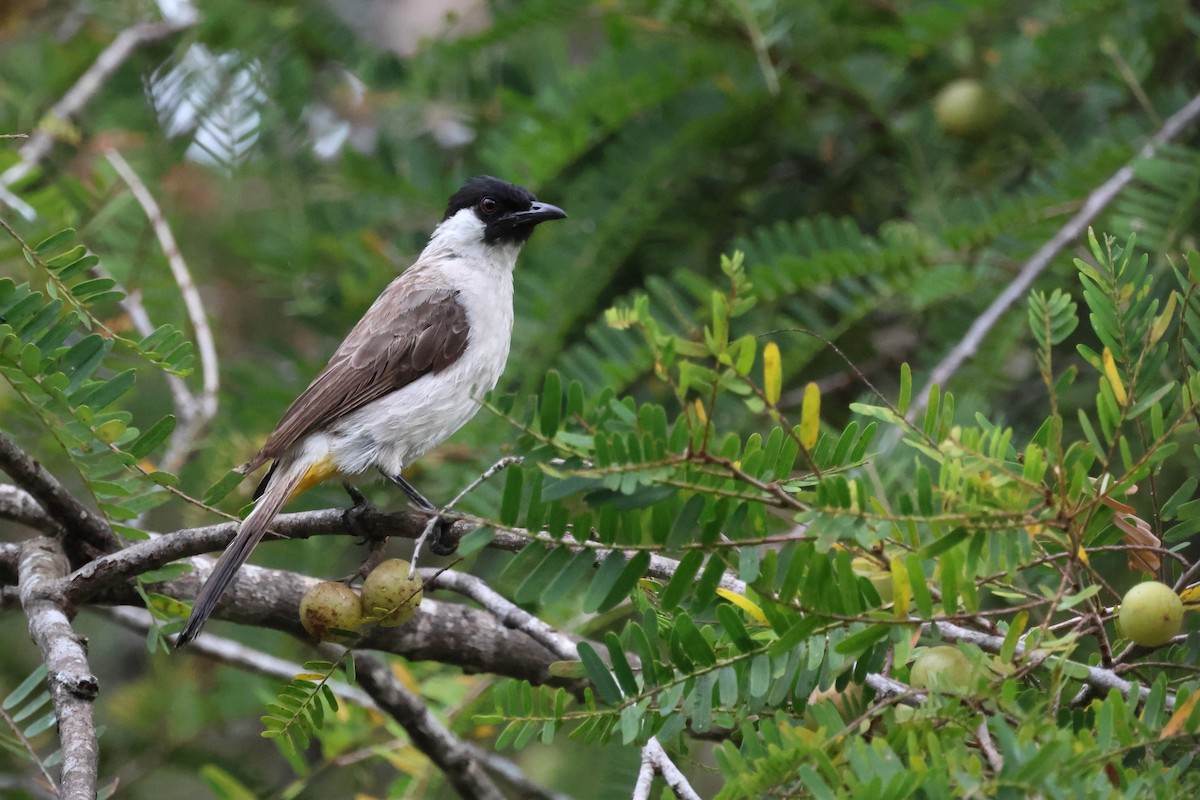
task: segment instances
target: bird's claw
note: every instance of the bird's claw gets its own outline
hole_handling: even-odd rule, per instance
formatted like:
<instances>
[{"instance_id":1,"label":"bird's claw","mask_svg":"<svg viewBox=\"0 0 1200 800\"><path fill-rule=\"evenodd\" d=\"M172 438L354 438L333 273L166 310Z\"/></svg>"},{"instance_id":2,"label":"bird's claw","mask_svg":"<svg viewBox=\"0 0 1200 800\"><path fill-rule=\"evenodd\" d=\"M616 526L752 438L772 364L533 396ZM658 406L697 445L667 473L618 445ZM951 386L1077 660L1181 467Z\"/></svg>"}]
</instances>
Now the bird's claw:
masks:
<instances>
[{"instance_id":1,"label":"bird's claw","mask_svg":"<svg viewBox=\"0 0 1200 800\"><path fill-rule=\"evenodd\" d=\"M347 483L343 485L353 504L343 512L343 521L347 528L360 539L359 544L372 543L373 548L380 538L372 534L366 517L378 510L368 501L363 493L351 484ZM387 541L385 536L382 541Z\"/></svg>"},{"instance_id":2,"label":"bird's claw","mask_svg":"<svg viewBox=\"0 0 1200 800\"><path fill-rule=\"evenodd\" d=\"M443 557L452 555L456 552L459 542L458 538L453 534L453 521L439 515L434 525L429 546L431 553Z\"/></svg>"}]
</instances>

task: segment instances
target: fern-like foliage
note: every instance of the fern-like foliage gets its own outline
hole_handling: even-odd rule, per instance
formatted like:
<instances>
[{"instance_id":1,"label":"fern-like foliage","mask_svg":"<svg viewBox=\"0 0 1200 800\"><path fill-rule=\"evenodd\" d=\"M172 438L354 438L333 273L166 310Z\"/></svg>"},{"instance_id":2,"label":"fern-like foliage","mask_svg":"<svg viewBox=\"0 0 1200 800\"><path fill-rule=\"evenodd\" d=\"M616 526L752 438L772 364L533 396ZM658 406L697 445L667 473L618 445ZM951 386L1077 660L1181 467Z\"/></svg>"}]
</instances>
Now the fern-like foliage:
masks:
<instances>
[{"instance_id":1,"label":"fern-like foliage","mask_svg":"<svg viewBox=\"0 0 1200 800\"><path fill-rule=\"evenodd\" d=\"M45 291L0 278L0 374L70 457L104 514L118 532L130 537L144 537L142 532L126 524L170 497L164 488L176 486L176 476L155 470L146 459L163 444L174 428L174 416L166 415L142 430L134 426L131 412L111 408L134 387L137 372L132 368L110 371L115 344L158 368L185 376L192 362L192 346L177 329L165 325L138 341L114 334L96 315L95 309L124 297L113 279L90 272L100 261L80 245L65 250L75 234L68 229L47 239L33 248L22 246L28 263L45 283Z\"/></svg>"},{"instance_id":2,"label":"fern-like foliage","mask_svg":"<svg viewBox=\"0 0 1200 800\"><path fill-rule=\"evenodd\" d=\"M339 708L336 696L328 684L338 670L343 670L347 680L352 682L354 678L353 657L348 649L337 662L309 661L302 666L307 671L297 675L280 692L273 703L267 704L268 713L260 718L265 728L261 736L274 740L280 748L293 753L305 750L316 731L324 724L326 713L335 714Z\"/></svg>"},{"instance_id":3,"label":"fern-like foliage","mask_svg":"<svg viewBox=\"0 0 1200 800\"><path fill-rule=\"evenodd\" d=\"M51 702L50 692L46 685L47 671L45 665L40 665L0 701L0 746L18 759L33 761L42 774L48 776L48 770L62 761L62 750L57 750L44 756L39 754L35 745L40 735L53 728L57 721Z\"/></svg>"},{"instance_id":4,"label":"fern-like foliage","mask_svg":"<svg viewBox=\"0 0 1200 800\"><path fill-rule=\"evenodd\" d=\"M566 733L584 742L681 742L683 731L741 730L740 744L722 747L723 797L770 797L872 790L900 797L938 790L946 777L913 766L924 757L896 720L913 719L925 730L979 725L974 707L940 695L845 699L844 693L885 669L903 681L925 649L913 639L914 624L995 618L1011 659L1022 633L1058 657L1045 663L1051 680L1075 686L1089 673L1073 656L1084 633L1059 639L1032 628L1029 605L1060 626L1087 617L1106 588L1090 577L1087 559L1063 568L1054 554L1126 550L1132 567L1148 572L1165 566L1140 548L1155 548L1131 509L1112 502L1175 452L1175 440L1195 420L1198 394L1167 378L1167 333L1182 320L1178 298L1162 307L1145 258L1107 238L1092 237L1093 262L1077 264L1092 328L1105 352L1080 351L1096 361L1100 390L1095 402L1100 432L1066 440L1058 395L1066 385L1052 358L1078 327L1077 305L1061 292L1032 295L1027 311L1053 413L1039 432L1018 444L1013 430L981 418L961 420L955 396L934 386L918 421L907 423L912 374L902 371L900 401L854 404L860 417L839 430L785 422L769 364L757 380L758 340L736 333L762 302L739 253L721 262L726 284L703 299L708 324L683 336L647 295L608 316L613 329L641 337L658 377L681 411L671 420L660 403L638 403L550 374L537 401L508 413L524 432L525 464L506 475L499 523L515 532L544 531L564 542L526 547L501 574L521 603L550 603L573 591L584 613L623 614L619 626L578 647L578 666L591 685L580 702L560 690L512 681L494 693L495 711L479 719L504 725L499 742L516 749ZM1040 729L1044 694L1007 675L979 651L965 646L972 696L997 698L985 721L1003 756L1048 785L1074 769L1041 754L1078 752L1079 728ZM897 427L911 452L906 489L882 493L863 471L879 426ZM1196 686L1193 676L1172 682L1161 676L1147 706L1184 738L1200 724L1200 714L1169 715ZM712 412L721 403L738 402L775 422L768 435L723 433ZM1181 483L1158 518L1191 530L1196 483ZM1101 748L1109 755L1153 732L1135 725ZM1151 779L1126 773L1123 786L1168 780L1177 772L1164 764ZM1129 717L1130 702L1112 694L1100 713ZM655 554L677 558L668 578L652 577ZM979 780L981 794L1010 785L1005 771ZM963 746L961 770L978 770L977 756ZM1064 588L1040 595L1030 588L1045 578ZM873 739L856 733L873 724L890 733ZM1007 709L1029 729L1015 731L1006 720ZM1031 735L1043 743L1038 749L1016 744ZM1200 380L1193 368L1184 367L1187 387ZM1060 583L1061 570L1072 570L1076 584ZM996 616L1004 602L1023 610ZM1189 299L1195 284L1180 271Z\"/></svg>"}]
</instances>

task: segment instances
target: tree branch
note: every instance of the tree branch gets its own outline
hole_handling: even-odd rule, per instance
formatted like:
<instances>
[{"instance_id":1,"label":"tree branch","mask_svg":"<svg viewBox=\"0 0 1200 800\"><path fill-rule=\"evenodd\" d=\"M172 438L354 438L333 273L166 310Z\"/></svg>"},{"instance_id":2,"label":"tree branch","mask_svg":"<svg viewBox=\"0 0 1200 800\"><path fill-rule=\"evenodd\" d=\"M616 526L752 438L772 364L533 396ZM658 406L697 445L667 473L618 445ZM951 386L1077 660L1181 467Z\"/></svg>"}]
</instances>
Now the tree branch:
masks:
<instances>
[{"instance_id":1,"label":"tree branch","mask_svg":"<svg viewBox=\"0 0 1200 800\"><path fill-rule=\"evenodd\" d=\"M579 660L576 642L544 621L518 607L494 590L482 579L466 573L426 568L419 571L423 580L432 588L450 590L473 599L496 617L504 627L523 632L537 641L561 660L572 661Z\"/></svg>"},{"instance_id":2,"label":"tree branch","mask_svg":"<svg viewBox=\"0 0 1200 800\"><path fill-rule=\"evenodd\" d=\"M50 516L72 534L78 534L87 543L103 552L118 549L120 544L106 521L91 511L77 500L45 468L5 435L0 432L0 468L42 505Z\"/></svg>"},{"instance_id":3,"label":"tree branch","mask_svg":"<svg viewBox=\"0 0 1200 800\"><path fill-rule=\"evenodd\" d=\"M426 597L412 620L395 628L376 627L365 633L355 646L401 655L412 660L427 660L454 665L470 673L495 673L538 684L560 685L577 692L579 682L553 676L548 669L558 658L525 633L508 629L489 612ZM279 630L306 641L312 641L299 621L298 608L301 597L318 580L296 573L244 565L213 616L246 625ZM154 590L178 597L193 597L211 565L207 561L189 575L155 586ZM97 597L100 602L140 603L140 599L131 588L121 588L114 595Z\"/></svg>"},{"instance_id":4,"label":"tree branch","mask_svg":"<svg viewBox=\"0 0 1200 800\"><path fill-rule=\"evenodd\" d=\"M64 532L64 528L55 520L49 516L35 498L23 489L11 484L0 484L0 517L20 523L35 530L59 538Z\"/></svg>"},{"instance_id":5,"label":"tree branch","mask_svg":"<svg viewBox=\"0 0 1200 800\"><path fill-rule=\"evenodd\" d=\"M373 655L355 650L355 671L360 684L408 733L414 745L438 766L451 784L465 800L504 800L504 795L488 774L475 754L437 720L418 696L411 692L398 681L383 660Z\"/></svg>"},{"instance_id":6,"label":"tree branch","mask_svg":"<svg viewBox=\"0 0 1200 800\"><path fill-rule=\"evenodd\" d=\"M200 18L192 11L172 21L139 23L121 31L57 103L46 112L42 119L65 121L77 114L93 99L106 82L132 54L139 47L165 38L195 25ZM4 193L0 197L29 221L35 220L37 215L33 208L7 191L10 186L26 177L51 152L55 139L53 133L55 126L40 123L38 128L18 152L20 160L0 174L0 189Z\"/></svg>"},{"instance_id":7,"label":"tree branch","mask_svg":"<svg viewBox=\"0 0 1200 800\"><path fill-rule=\"evenodd\" d=\"M155 233L179 290L196 339L202 376L202 392L197 398L179 376L167 375L181 423L172 434L170 445L161 462L161 469L175 473L185 460L195 438L215 415L218 407L219 365L214 340L200 294L171 229L152 193L120 153L112 148L105 150L106 159L126 184L142 208Z\"/></svg>"},{"instance_id":8,"label":"tree branch","mask_svg":"<svg viewBox=\"0 0 1200 800\"><path fill-rule=\"evenodd\" d=\"M946 622L934 622L921 626L929 630L936 630L941 637L950 641L964 641L974 644L984 651L995 654L999 653L1004 643L1004 637L986 634ZM1126 698L1133 693L1134 685L1120 677L1112 670L1088 665L1079 662L1062 659L1064 663L1070 663L1074 668L1087 671L1087 677L1080 679L1087 685L1105 692L1114 688ZM1018 642L1014 652L1014 657L1023 657L1028 660L1038 663L1063 657L1046 650L1027 650L1023 642ZM1167 692L1165 699L1165 709L1172 711L1175 705L1175 694ZM1139 686L1139 698L1143 700L1150 694L1150 688L1146 686Z\"/></svg>"},{"instance_id":9,"label":"tree branch","mask_svg":"<svg viewBox=\"0 0 1200 800\"><path fill-rule=\"evenodd\" d=\"M227 638L203 631L189 646L188 653L204 656L223 664L287 682L306 670L299 664L276 657ZM467 742L462 742L473 757L520 791L524 797L546 800L570 800L565 796L549 790L530 780L519 766L510 760ZM125 607L116 607L105 610L104 614L127 628L143 634L155 623L149 613L142 609ZM340 681L332 680L327 684L339 699L378 712L384 711L367 691Z\"/></svg>"},{"instance_id":10,"label":"tree branch","mask_svg":"<svg viewBox=\"0 0 1200 800\"><path fill-rule=\"evenodd\" d=\"M1026 261L1017 276L975 321L960 341L932 370L924 388L914 395L906 418L911 421L924 411L931 387L936 384L944 387L946 383L965 361L976 353L983 340L1007 310L1026 294L1033 282L1061 250L1077 239L1111 202L1134 180L1136 163L1154 156L1160 146L1173 140L1200 116L1200 95L1197 95L1166 121L1158 132L1141 149L1136 157L1088 195L1079 211Z\"/></svg>"},{"instance_id":11,"label":"tree branch","mask_svg":"<svg viewBox=\"0 0 1200 800\"><path fill-rule=\"evenodd\" d=\"M38 537L26 541L20 549L19 586L21 602L29 621L29 632L39 649L48 670L47 680L56 717L63 754L63 762L59 797L65 800L92 800L96 797L99 751L94 720L93 702L99 690L98 680L90 671L82 638L71 627L59 587L69 568L68 560L59 543L47 537Z\"/></svg>"},{"instance_id":12,"label":"tree branch","mask_svg":"<svg viewBox=\"0 0 1200 800\"><path fill-rule=\"evenodd\" d=\"M699 796L691 786L684 775L672 761L655 736L651 737L641 751L641 768L630 800L649 800L654 773L662 776L679 800L700 800Z\"/></svg>"},{"instance_id":13,"label":"tree branch","mask_svg":"<svg viewBox=\"0 0 1200 800\"><path fill-rule=\"evenodd\" d=\"M189 653L207 657L219 663L289 682L298 674L307 671L300 665L260 651L228 638L209 633L202 633L188 649ZM125 607L114 607L102 611L105 615L127 628L143 634L155 624L149 612L139 608ZM338 698L372 710L380 710L372 698L359 688L341 681L331 680L327 684Z\"/></svg>"},{"instance_id":14,"label":"tree branch","mask_svg":"<svg viewBox=\"0 0 1200 800\"><path fill-rule=\"evenodd\" d=\"M462 642L450 645L435 638L442 632L430 630L428 639L420 636L395 640L396 633L409 628L377 629L363 641L371 646L413 658L459 663L451 657L454 647L470 647L474 652L459 665L477 671L492 671L541 683L563 684L545 671L553 660L573 660L578 656L572 639L523 611L476 578L461 573L443 572L433 584L472 597L491 612L487 614L472 610L474 617L455 621L467 628ZM99 558L79 569L69 579L66 595L73 603L82 603L94 595L145 572L189 555L223 548L236 533L236 522L166 534ZM295 611L305 586L295 583L312 580L292 573L279 573L247 565L235 580L226 602L219 606L217 616L250 624L266 624L304 638ZM273 522L273 530L287 538L348 533L343 512L333 509L282 515ZM359 516L360 531L372 536L393 534L416 538L424 528L425 514L408 512L388 513L368 508ZM970 641L988 652L999 653L1003 638L944 622L926 623L950 641ZM275 600L267 605L254 599L248 611L241 611L242 598L278 581L269 574L286 575L292 584L286 601ZM1115 688L1127 697L1133 686L1112 670L1079 664L1090 673L1083 683L1104 690ZM499 549L517 551L533 541L554 542L547 533L520 535L500 529L490 545ZM505 638L494 634L497 630L519 635L526 648L535 642L539 657L531 660L513 659ZM669 581L679 566L676 560L654 554L647 575ZM194 575L167 585L168 592L191 597L197 589ZM504 668L490 670L487 659L494 648L510 655ZM719 584L744 595L746 584L727 571ZM438 610L426 609L427 599L415 619L422 620L422 612L443 615L442 608L462 609L452 604L439 604ZM578 551L585 549L568 536L560 541ZM1044 659L1055 655L1035 650L1026 657ZM475 523L459 521L454 526L468 531ZM470 637L471 627L481 625L479 638ZM599 561L611 550L595 549ZM0 548L0 571L2 575L4 550ZM1174 696L1168 696L1168 707L1174 707ZM483 636L482 631L493 631L494 638ZM0 517L6 513L0 502ZM1149 689L1141 687L1143 698Z\"/></svg>"}]
</instances>

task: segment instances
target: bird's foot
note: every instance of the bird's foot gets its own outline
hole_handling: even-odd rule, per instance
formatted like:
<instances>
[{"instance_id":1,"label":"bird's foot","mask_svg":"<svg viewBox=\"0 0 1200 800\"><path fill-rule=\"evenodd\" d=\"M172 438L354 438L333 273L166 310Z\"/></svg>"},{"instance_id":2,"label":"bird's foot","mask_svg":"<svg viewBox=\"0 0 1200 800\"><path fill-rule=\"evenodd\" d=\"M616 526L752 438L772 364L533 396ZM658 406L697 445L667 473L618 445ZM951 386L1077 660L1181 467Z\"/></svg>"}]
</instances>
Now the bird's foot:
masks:
<instances>
[{"instance_id":1,"label":"bird's foot","mask_svg":"<svg viewBox=\"0 0 1200 800\"><path fill-rule=\"evenodd\" d=\"M453 520L439 515L436 519L429 545L431 552L439 556L450 556L456 552L460 538L453 531Z\"/></svg>"},{"instance_id":2,"label":"bird's foot","mask_svg":"<svg viewBox=\"0 0 1200 800\"><path fill-rule=\"evenodd\" d=\"M428 543L430 551L434 554L440 556L450 556L456 551L459 541L453 530L454 520L442 516L443 512L431 512L428 520L423 531L415 543L410 574L415 572L419 557L423 546Z\"/></svg>"},{"instance_id":3,"label":"bird's foot","mask_svg":"<svg viewBox=\"0 0 1200 800\"><path fill-rule=\"evenodd\" d=\"M381 539L371 531L368 517L378 511L358 489L349 483L344 483L343 487L352 500L352 505L343 512L343 521L347 528L360 539L360 544L372 543L373 548L378 541L386 542L386 535Z\"/></svg>"}]
</instances>

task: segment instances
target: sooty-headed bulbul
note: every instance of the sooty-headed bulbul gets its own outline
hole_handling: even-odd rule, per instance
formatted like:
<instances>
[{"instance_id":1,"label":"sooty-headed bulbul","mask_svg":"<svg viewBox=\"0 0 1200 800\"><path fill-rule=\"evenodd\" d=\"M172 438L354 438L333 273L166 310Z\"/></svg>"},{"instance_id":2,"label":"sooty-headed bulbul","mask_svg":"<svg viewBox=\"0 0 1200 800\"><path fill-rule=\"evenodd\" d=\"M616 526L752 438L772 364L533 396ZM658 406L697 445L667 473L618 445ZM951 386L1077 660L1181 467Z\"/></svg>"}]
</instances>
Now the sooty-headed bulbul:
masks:
<instances>
[{"instance_id":1,"label":"sooty-headed bulbul","mask_svg":"<svg viewBox=\"0 0 1200 800\"><path fill-rule=\"evenodd\" d=\"M334 353L329 363L290 406L259 452L239 470L246 474L272 462L253 510L241 524L237 536L220 557L200 591L175 645L182 646L197 635L225 590L286 501L320 481L357 476L373 468L401 487L413 503L430 512L438 510L402 477L402 469L447 438L476 414L482 395L495 387L508 359L513 321L513 273L518 254L538 224L567 216L559 207L538 201L530 191L490 176L472 178L450 198L446 212L417 261L386 288Z\"/></svg>"}]
</instances>

